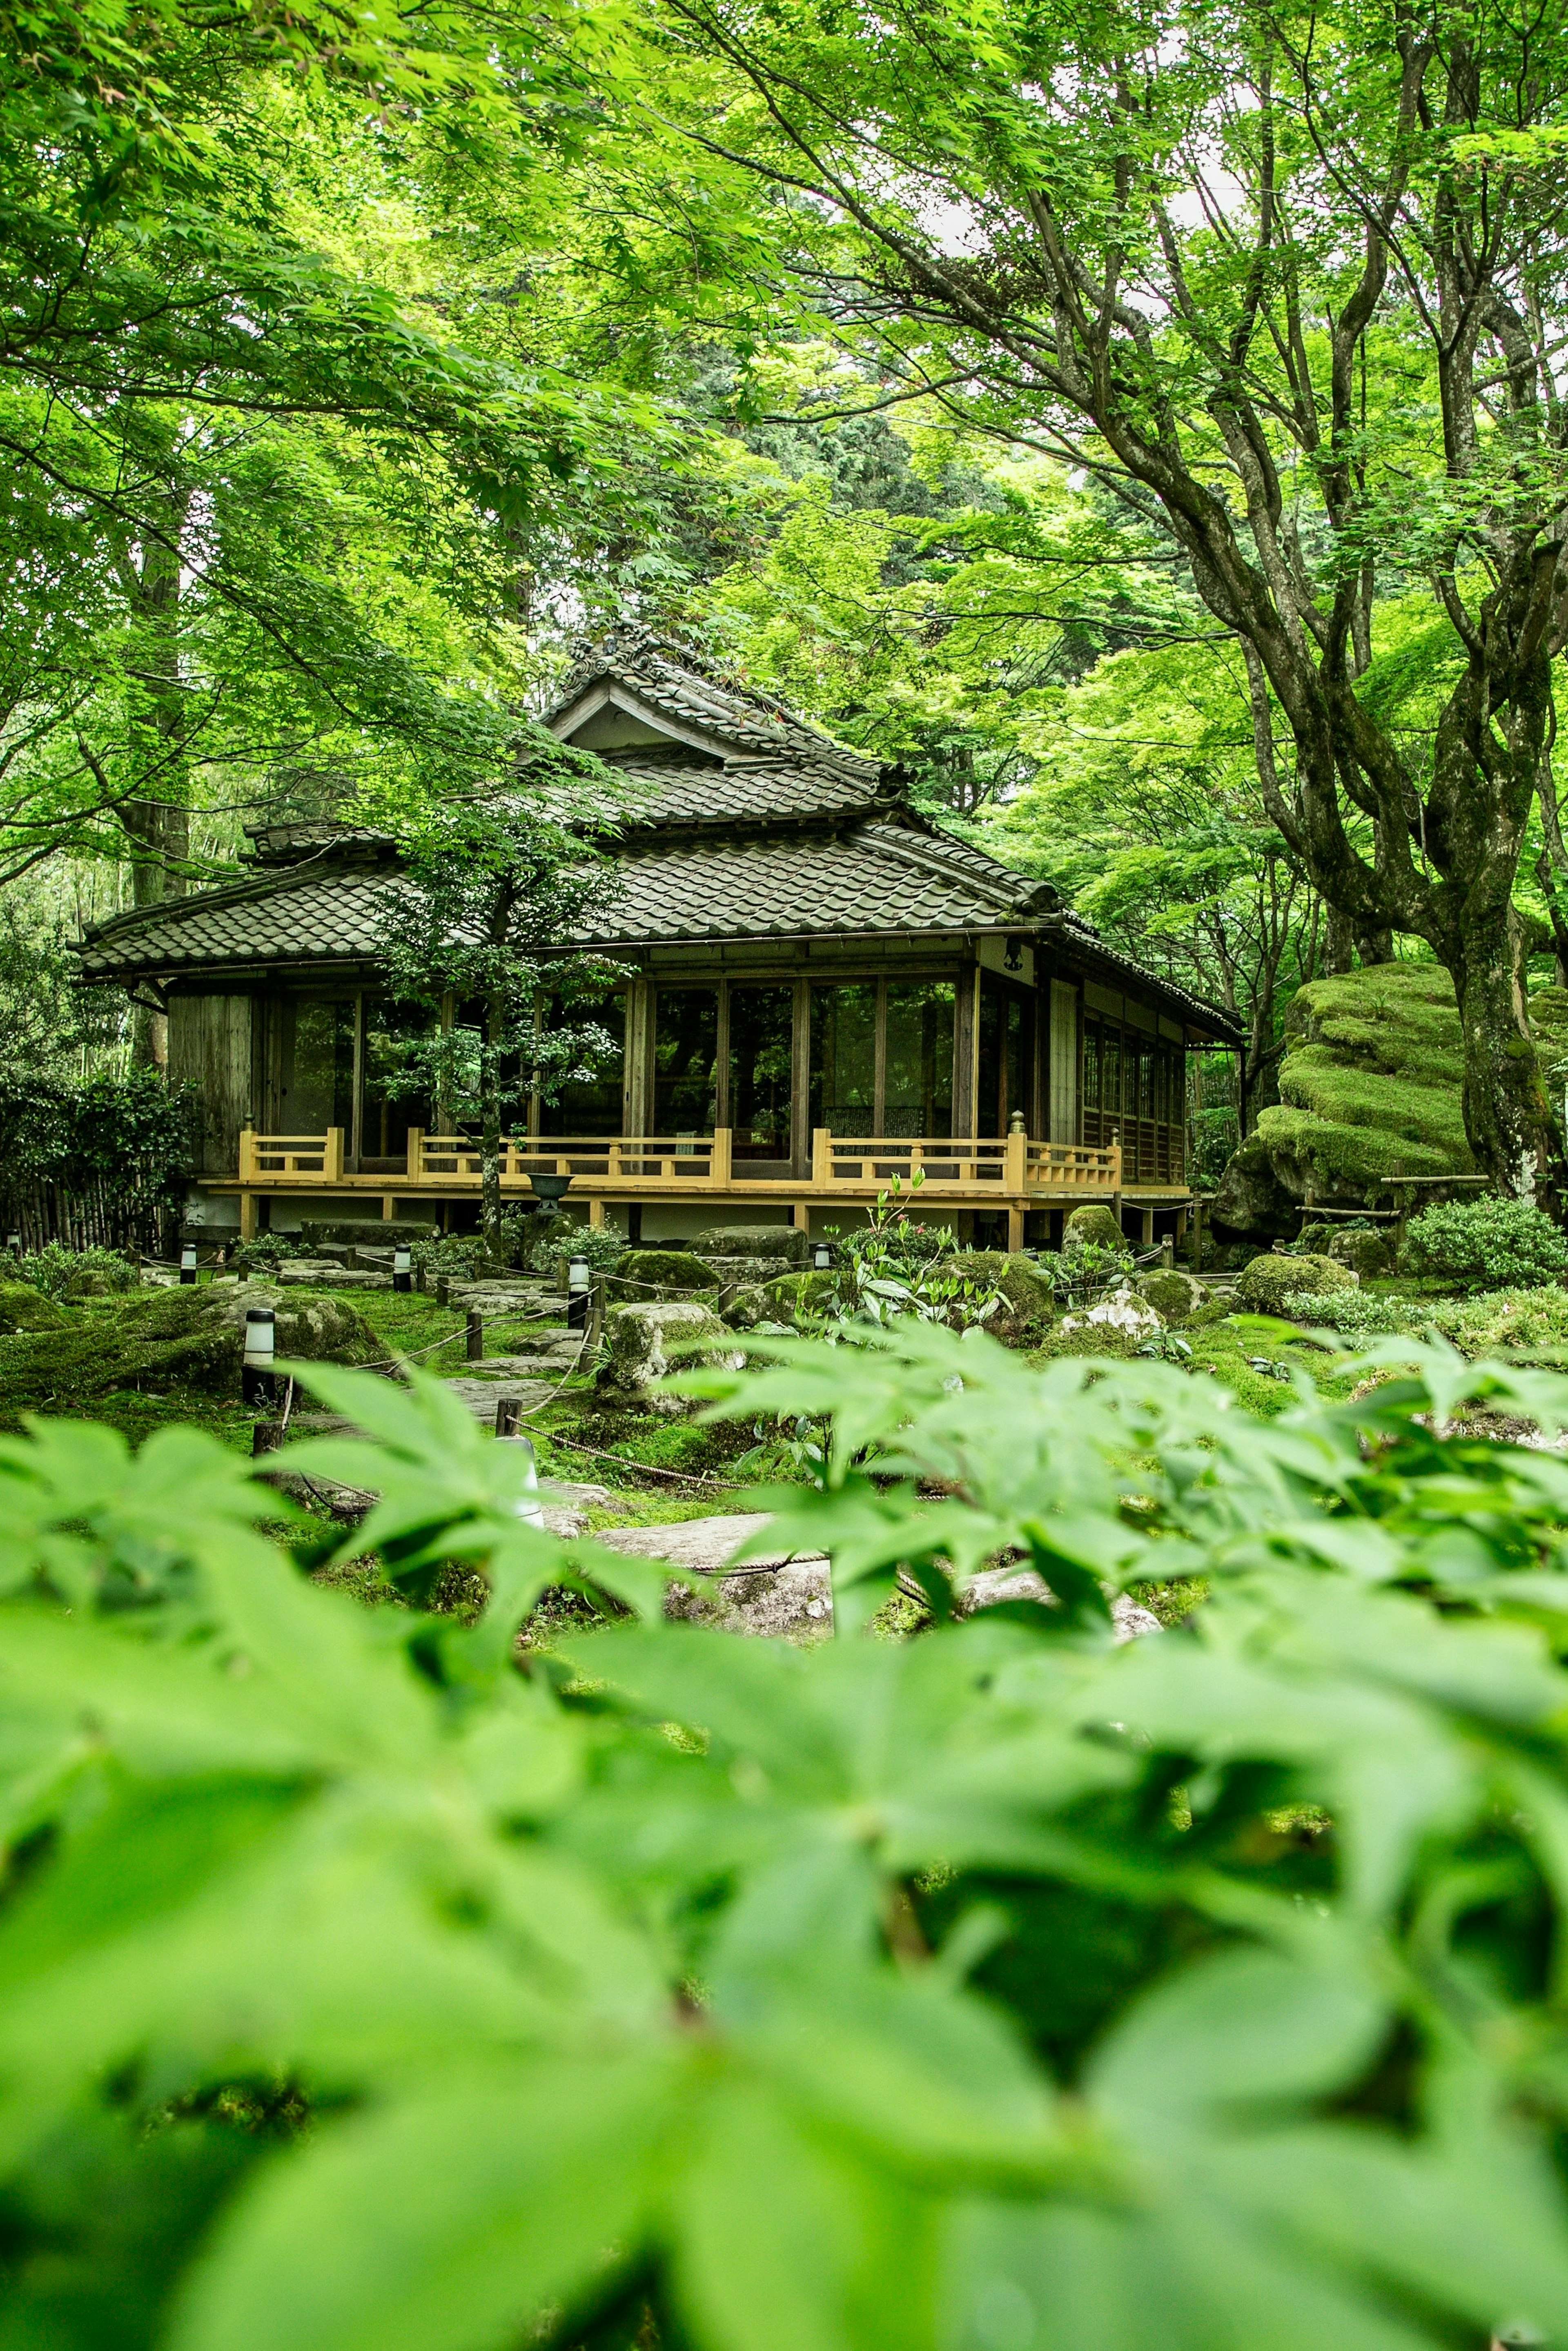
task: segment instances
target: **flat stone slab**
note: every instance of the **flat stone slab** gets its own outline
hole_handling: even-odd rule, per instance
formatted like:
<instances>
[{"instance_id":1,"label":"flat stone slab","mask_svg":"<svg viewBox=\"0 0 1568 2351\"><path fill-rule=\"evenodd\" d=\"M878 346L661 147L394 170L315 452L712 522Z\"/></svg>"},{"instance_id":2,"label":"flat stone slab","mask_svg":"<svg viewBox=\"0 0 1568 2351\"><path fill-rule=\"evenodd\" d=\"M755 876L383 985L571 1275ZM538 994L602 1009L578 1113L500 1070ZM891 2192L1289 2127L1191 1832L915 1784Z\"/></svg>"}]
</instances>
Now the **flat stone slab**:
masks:
<instances>
[{"instance_id":1,"label":"flat stone slab","mask_svg":"<svg viewBox=\"0 0 1568 2351\"><path fill-rule=\"evenodd\" d=\"M506 1377L493 1379L461 1376L444 1379L442 1384L473 1413L476 1418L493 1427L497 1403L504 1399L518 1401L525 1408L543 1402L551 1392L548 1382Z\"/></svg>"}]
</instances>

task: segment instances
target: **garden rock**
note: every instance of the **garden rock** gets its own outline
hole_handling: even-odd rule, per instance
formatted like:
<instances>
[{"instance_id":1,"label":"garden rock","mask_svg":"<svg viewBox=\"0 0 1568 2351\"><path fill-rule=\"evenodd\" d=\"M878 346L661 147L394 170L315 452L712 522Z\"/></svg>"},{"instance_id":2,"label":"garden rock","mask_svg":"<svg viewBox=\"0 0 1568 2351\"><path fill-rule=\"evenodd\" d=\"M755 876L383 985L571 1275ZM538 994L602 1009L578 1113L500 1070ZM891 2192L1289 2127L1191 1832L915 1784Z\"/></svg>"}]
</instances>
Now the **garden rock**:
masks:
<instances>
[{"instance_id":1,"label":"garden rock","mask_svg":"<svg viewBox=\"0 0 1568 2351\"><path fill-rule=\"evenodd\" d=\"M831 1272L796 1272L777 1278L765 1284L772 1318L786 1322L797 1320L800 1316L828 1311L838 1289L835 1278Z\"/></svg>"},{"instance_id":2,"label":"garden rock","mask_svg":"<svg viewBox=\"0 0 1568 2351\"><path fill-rule=\"evenodd\" d=\"M751 1331L762 1322L779 1319L779 1308L766 1286L758 1282L740 1284L729 1297L728 1301L721 1310L723 1320L729 1328L738 1331Z\"/></svg>"},{"instance_id":3,"label":"garden rock","mask_svg":"<svg viewBox=\"0 0 1568 2351\"><path fill-rule=\"evenodd\" d=\"M632 1302L676 1302L700 1291L716 1290L720 1278L710 1263L691 1251L670 1249L629 1249L621 1256L614 1273L608 1280L609 1295Z\"/></svg>"},{"instance_id":4,"label":"garden rock","mask_svg":"<svg viewBox=\"0 0 1568 2351\"><path fill-rule=\"evenodd\" d=\"M961 1619L1009 1601L1026 1600L1054 1607L1055 1596L1035 1570L1004 1567L977 1571L955 1603L954 1614ZM1151 1612L1124 1593L1111 1600L1113 1642L1120 1646L1134 1638L1163 1632L1161 1623Z\"/></svg>"},{"instance_id":5,"label":"garden rock","mask_svg":"<svg viewBox=\"0 0 1568 2351\"><path fill-rule=\"evenodd\" d=\"M29 1284L21 1282L0 1282L0 1334L57 1329L71 1320L55 1301Z\"/></svg>"},{"instance_id":6,"label":"garden rock","mask_svg":"<svg viewBox=\"0 0 1568 2351\"><path fill-rule=\"evenodd\" d=\"M716 1227L696 1236L690 1244L691 1251L700 1256L725 1259L743 1258L754 1259L779 1260L801 1268L809 1261L810 1241L804 1229L789 1225ZM771 1270L778 1272L778 1264L772 1264Z\"/></svg>"},{"instance_id":7,"label":"garden rock","mask_svg":"<svg viewBox=\"0 0 1568 2351\"><path fill-rule=\"evenodd\" d=\"M1163 1315L1130 1288L1124 1286L1082 1312L1063 1318L1061 1331L1101 1330L1113 1332L1139 1344L1155 1336L1166 1327Z\"/></svg>"},{"instance_id":8,"label":"garden rock","mask_svg":"<svg viewBox=\"0 0 1568 2351\"><path fill-rule=\"evenodd\" d=\"M332 1259L297 1259L280 1263L273 1279L279 1287L369 1289L388 1290L392 1285L390 1273L350 1270Z\"/></svg>"},{"instance_id":9,"label":"garden rock","mask_svg":"<svg viewBox=\"0 0 1568 2351\"><path fill-rule=\"evenodd\" d=\"M1362 1281L1385 1275L1393 1270L1393 1253L1386 1240L1378 1232L1353 1228L1334 1232L1327 1252L1335 1262L1351 1268Z\"/></svg>"},{"instance_id":10,"label":"garden rock","mask_svg":"<svg viewBox=\"0 0 1568 2351\"><path fill-rule=\"evenodd\" d=\"M1212 1302L1212 1294L1203 1282L1192 1276L1176 1269L1149 1271L1137 1278L1135 1287L1139 1296L1168 1323L1186 1322Z\"/></svg>"},{"instance_id":11,"label":"garden rock","mask_svg":"<svg viewBox=\"0 0 1568 2351\"><path fill-rule=\"evenodd\" d=\"M1063 1249L1092 1245L1125 1253L1128 1245L1118 1218L1110 1207L1101 1203L1075 1207L1066 1218L1063 1230Z\"/></svg>"},{"instance_id":12,"label":"garden rock","mask_svg":"<svg viewBox=\"0 0 1568 2351\"><path fill-rule=\"evenodd\" d=\"M731 1334L711 1308L695 1302L662 1301L650 1304L614 1306L605 1319L604 1354L597 1374L597 1386L607 1398L669 1416L692 1410L693 1399L659 1393L658 1385L671 1372L696 1364L718 1363L737 1368L744 1359L727 1348Z\"/></svg>"},{"instance_id":13,"label":"garden rock","mask_svg":"<svg viewBox=\"0 0 1568 2351\"><path fill-rule=\"evenodd\" d=\"M1008 1321L1020 1329L1055 1320L1055 1296L1050 1280L1031 1259L1023 1254L997 1251L960 1250L943 1259L943 1270L998 1291L1005 1301Z\"/></svg>"},{"instance_id":14,"label":"garden rock","mask_svg":"<svg viewBox=\"0 0 1568 2351\"><path fill-rule=\"evenodd\" d=\"M1285 1301L1295 1293L1319 1295L1359 1287L1359 1278L1354 1270L1328 1257L1276 1253L1257 1256L1243 1269L1237 1285L1237 1301L1248 1311L1273 1314L1286 1311Z\"/></svg>"}]
</instances>

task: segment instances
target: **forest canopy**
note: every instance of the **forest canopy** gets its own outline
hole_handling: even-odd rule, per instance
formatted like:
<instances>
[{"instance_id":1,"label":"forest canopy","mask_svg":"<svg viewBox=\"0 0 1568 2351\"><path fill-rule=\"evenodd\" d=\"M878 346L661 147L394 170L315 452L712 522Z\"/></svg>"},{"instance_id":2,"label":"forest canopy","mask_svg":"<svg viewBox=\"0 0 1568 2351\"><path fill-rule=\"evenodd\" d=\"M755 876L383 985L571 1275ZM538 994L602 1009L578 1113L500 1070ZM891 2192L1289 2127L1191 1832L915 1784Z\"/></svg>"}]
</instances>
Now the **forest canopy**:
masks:
<instances>
[{"instance_id":1,"label":"forest canopy","mask_svg":"<svg viewBox=\"0 0 1568 2351\"><path fill-rule=\"evenodd\" d=\"M1466 1122L1479 1165L1524 1184L1558 1145L1521 1023L1521 981L1568 944L1552 741L1568 583L1562 559L1563 41L1558 16L1301 8L964 11L655 0L618 7L143 7L8 8L0 89L0 442L10 474L0 527L0 882L25 883L45 931L85 872L94 904L151 899L227 867L246 821L369 807L406 818L506 768L582 628L622 616L680 632L904 771L931 810L1071 891L1113 939L1241 1015L1253 1097L1266 1100L1294 987L1356 961L1433 957L1451 974L1467 1031Z\"/></svg>"}]
</instances>

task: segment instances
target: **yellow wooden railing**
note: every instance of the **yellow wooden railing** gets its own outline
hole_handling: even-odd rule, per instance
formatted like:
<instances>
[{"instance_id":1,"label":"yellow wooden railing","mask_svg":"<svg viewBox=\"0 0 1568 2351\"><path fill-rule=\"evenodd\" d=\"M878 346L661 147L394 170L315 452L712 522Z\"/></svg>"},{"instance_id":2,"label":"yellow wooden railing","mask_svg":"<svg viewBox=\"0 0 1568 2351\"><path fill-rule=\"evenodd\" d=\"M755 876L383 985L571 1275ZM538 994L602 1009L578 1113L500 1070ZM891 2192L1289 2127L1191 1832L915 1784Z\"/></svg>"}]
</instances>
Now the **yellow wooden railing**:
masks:
<instances>
[{"instance_id":1,"label":"yellow wooden railing","mask_svg":"<svg viewBox=\"0 0 1568 2351\"><path fill-rule=\"evenodd\" d=\"M343 1179L345 1130L334 1127L316 1135L264 1134L247 1127L240 1132L238 1152L238 1172L241 1182L308 1181L319 1185L339 1183Z\"/></svg>"},{"instance_id":2,"label":"yellow wooden railing","mask_svg":"<svg viewBox=\"0 0 1568 2351\"><path fill-rule=\"evenodd\" d=\"M725 1190L766 1180L768 1189L802 1195L863 1196L921 1177L923 1188L945 1194L1020 1200L1030 1195L1119 1194L1124 1183L1120 1145L1103 1147L1035 1142L1018 1132L1004 1138L841 1137L823 1129L813 1134L810 1175L756 1179L733 1156L731 1130L708 1135L662 1137L508 1137L503 1141L500 1171L503 1186L522 1189L535 1174L565 1176L595 1191ZM344 1182L344 1133L335 1127L323 1135L274 1135L246 1129L240 1136L238 1178L241 1186L320 1187ZM471 1137L409 1131L405 1175L377 1171L346 1180L385 1192L477 1185L482 1176L482 1149Z\"/></svg>"}]
</instances>

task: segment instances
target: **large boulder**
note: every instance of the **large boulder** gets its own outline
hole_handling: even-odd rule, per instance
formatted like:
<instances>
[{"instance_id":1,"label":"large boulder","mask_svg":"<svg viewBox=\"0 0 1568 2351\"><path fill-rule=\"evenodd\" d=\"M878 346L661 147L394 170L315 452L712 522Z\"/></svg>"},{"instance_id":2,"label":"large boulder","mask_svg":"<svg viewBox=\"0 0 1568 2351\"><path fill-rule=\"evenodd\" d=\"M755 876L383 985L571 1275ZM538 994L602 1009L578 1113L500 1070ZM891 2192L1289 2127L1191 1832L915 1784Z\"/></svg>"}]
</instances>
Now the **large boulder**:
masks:
<instances>
[{"instance_id":1,"label":"large boulder","mask_svg":"<svg viewBox=\"0 0 1568 2351\"><path fill-rule=\"evenodd\" d=\"M1176 1270L1156 1270L1139 1276L1134 1285L1139 1296L1168 1323L1184 1323L1212 1302L1212 1294L1204 1283L1190 1275Z\"/></svg>"},{"instance_id":2,"label":"large boulder","mask_svg":"<svg viewBox=\"0 0 1568 2351\"><path fill-rule=\"evenodd\" d=\"M1102 1203L1077 1207L1066 1217L1063 1231L1063 1249L1092 1245L1126 1253L1128 1244L1117 1217L1110 1207Z\"/></svg>"},{"instance_id":3,"label":"large boulder","mask_svg":"<svg viewBox=\"0 0 1568 2351\"><path fill-rule=\"evenodd\" d=\"M633 1303L677 1302L695 1294L718 1288L720 1277L712 1265L692 1251L673 1249L630 1249L623 1252L607 1280L608 1295Z\"/></svg>"},{"instance_id":4,"label":"large boulder","mask_svg":"<svg viewBox=\"0 0 1568 2351\"><path fill-rule=\"evenodd\" d=\"M1249 1311L1276 1314L1285 1311L1285 1301L1294 1294L1322 1294L1357 1288L1360 1280L1354 1270L1324 1256L1273 1253L1257 1256L1243 1269L1237 1284L1237 1301Z\"/></svg>"},{"instance_id":5,"label":"large boulder","mask_svg":"<svg viewBox=\"0 0 1568 2351\"><path fill-rule=\"evenodd\" d=\"M1129 1286L1122 1286L1082 1312L1065 1317L1060 1328L1063 1333L1082 1332L1117 1337L1131 1345L1141 1345L1156 1337L1166 1326L1163 1315Z\"/></svg>"},{"instance_id":6,"label":"large boulder","mask_svg":"<svg viewBox=\"0 0 1568 2351\"><path fill-rule=\"evenodd\" d=\"M659 1384L673 1371L715 1362L737 1366L743 1358L730 1351L731 1334L711 1308L697 1302L664 1301L652 1303L617 1305L606 1315L603 1351L595 1383L605 1401L673 1416L691 1410L691 1399L660 1393Z\"/></svg>"},{"instance_id":7,"label":"large boulder","mask_svg":"<svg viewBox=\"0 0 1568 2351\"><path fill-rule=\"evenodd\" d=\"M779 1259L790 1266L804 1267L809 1261L810 1243L806 1230L790 1225L768 1225L754 1226L719 1226L697 1234L689 1245L693 1254L721 1259Z\"/></svg>"}]
</instances>

